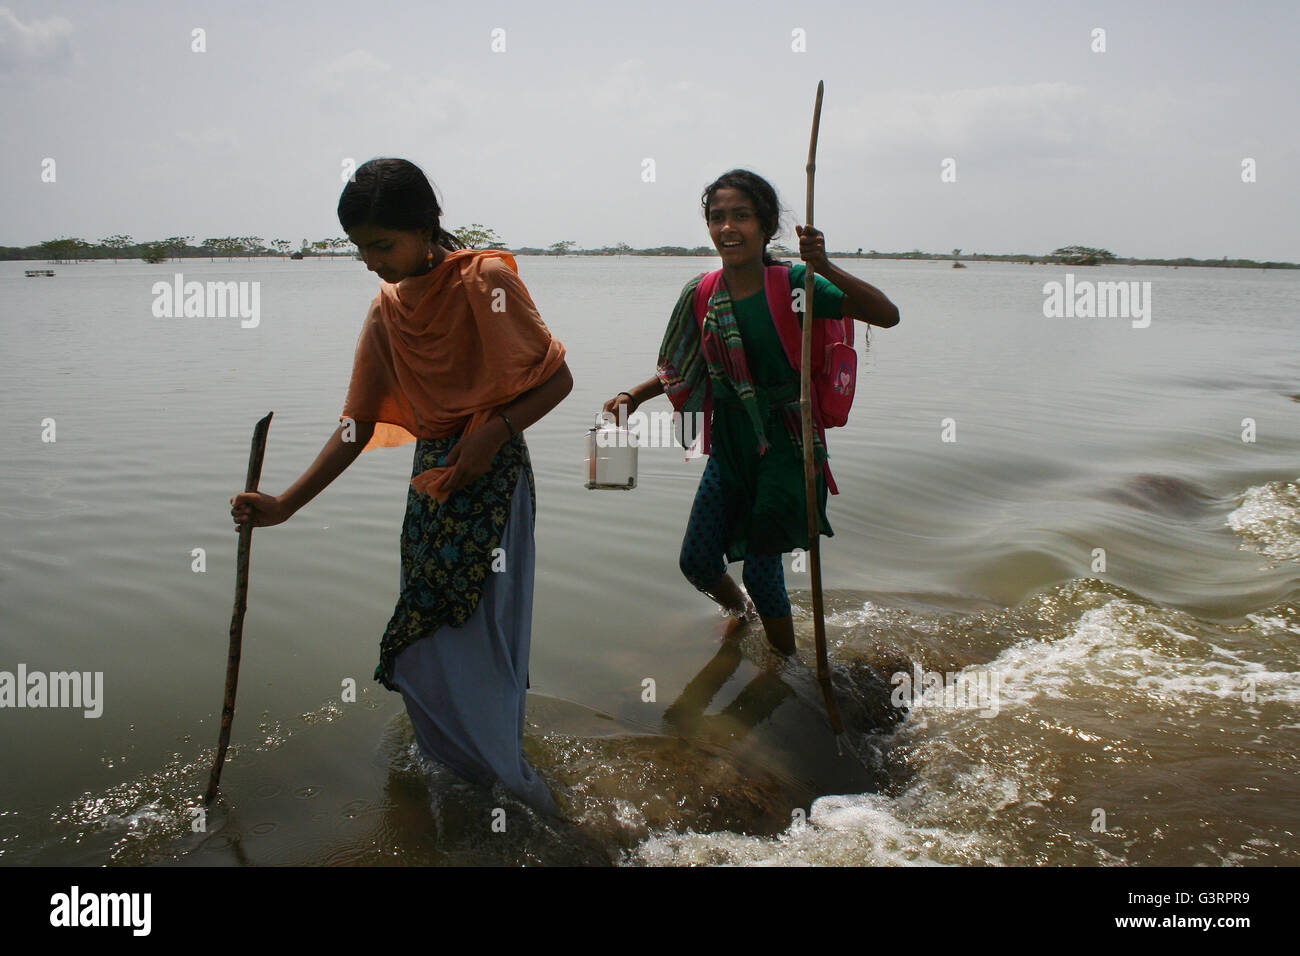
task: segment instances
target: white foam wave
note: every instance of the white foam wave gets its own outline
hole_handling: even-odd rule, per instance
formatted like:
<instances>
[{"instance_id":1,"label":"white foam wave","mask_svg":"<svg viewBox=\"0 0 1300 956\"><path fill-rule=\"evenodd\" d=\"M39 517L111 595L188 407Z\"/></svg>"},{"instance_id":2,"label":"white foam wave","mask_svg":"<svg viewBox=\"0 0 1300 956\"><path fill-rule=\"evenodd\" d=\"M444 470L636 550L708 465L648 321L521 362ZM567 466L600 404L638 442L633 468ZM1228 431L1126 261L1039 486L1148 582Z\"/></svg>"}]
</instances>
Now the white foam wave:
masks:
<instances>
[{"instance_id":1,"label":"white foam wave","mask_svg":"<svg viewBox=\"0 0 1300 956\"><path fill-rule=\"evenodd\" d=\"M1227 524L1237 533L1249 540L1262 554L1281 559L1300 559L1300 486L1293 482L1271 482L1264 485L1249 488L1243 495L1241 505L1227 516Z\"/></svg>"},{"instance_id":2,"label":"white foam wave","mask_svg":"<svg viewBox=\"0 0 1300 956\"><path fill-rule=\"evenodd\" d=\"M649 865L960 865L1001 862L1016 827L1060 806L1062 781L1074 773L1065 765L1057 766L1038 739L1023 730L1042 723L1031 712L1047 715L1052 733L1065 732L1086 748L1111 749L1094 728L1051 720L1059 700L1113 708L1116 695L1143 708L1188 714L1230 706L1235 714L1254 714L1266 703L1300 704L1300 671L1278 664L1276 655L1255 650L1248 637L1257 633L1261 645L1273 635L1297 630L1287 619L1269 614L1208 641L1205 628L1184 614L1113 597L1085 610L1056 640L1029 639L1004 650L986 666L1000 674L999 715L982 718L975 710L915 707L895 741L914 752L916 774L896 797L868 794L823 797L814 803L808 823L794 824L776 838L729 833L656 832L629 854L628 863ZM1100 864L1123 863L1123 855L1084 839L1075 843L1081 859ZM1026 862L1014 842L1010 862Z\"/></svg>"},{"instance_id":3,"label":"white foam wave","mask_svg":"<svg viewBox=\"0 0 1300 956\"><path fill-rule=\"evenodd\" d=\"M1052 642L1029 642L1006 649L989 666L1002 674L1000 707L1026 705L1041 697L1052 699L1087 699L1096 696L1098 687L1120 688L1146 698L1148 705L1182 707L1207 698L1237 702L1249 709L1266 700L1300 703L1300 671L1265 665L1192 635L1177 626L1180 615L1119 599L1083 613L1071 635Z\"/></svg>"},{"instance_id":4,"label":"white foam wave","mask_svg":"<svg viewBox=\"0 0 1300 956\"><path fill-rule=\"evenodd\" d=\"M631 853L629 862L645 865L845 866L882 865L953 865L999 861L986 854L977 835L956 833L942 827L912 826L899 817L899 803L875 794L825 796L814 801L807 821L796 822L776 839L725 832L703 834L694 832L658 834L646 840Z\"/></svg>"},{"instance_id":5,"label":"white foam wave","mask_svg":"<svg viewBox=\"0 0 1300 956\"><path fill-rule=\"evenodd\" d=\"M1247 619L1257 626L1266 629L1283 631L1300 635L1300 627L1289 623L1281 617L1274 616L1268 617L1256 614L1247 614Z\"/></svg>"}]
</instances>

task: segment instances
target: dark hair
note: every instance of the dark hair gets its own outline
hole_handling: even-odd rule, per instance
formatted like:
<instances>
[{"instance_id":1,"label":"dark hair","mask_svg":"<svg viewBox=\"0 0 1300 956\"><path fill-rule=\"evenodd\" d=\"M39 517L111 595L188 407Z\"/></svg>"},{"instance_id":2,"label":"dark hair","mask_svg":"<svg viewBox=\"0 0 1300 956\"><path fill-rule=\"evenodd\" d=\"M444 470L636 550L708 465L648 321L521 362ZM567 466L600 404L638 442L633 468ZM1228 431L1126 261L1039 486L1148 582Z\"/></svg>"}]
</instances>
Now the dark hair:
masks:
<instances>
[{"instance_id":1,"label":"dark hair","mask_svg":"<svg viewBox=\"0 0 1300 956\"><path fill-rule=\"evenodd\" d=\"M782 210L775 189L764 179L751 171L743 169L733 169L721 175L703 191L701 200L704 216L707 223L710 203L716 191L722 188L733 188L742 191L753 201L760 225L766 236L763 258L764 265L789 265L772 257L766 250L766 243L780 235L780 219Z\"/></svg>"},{"instance_id":2,"label":"dark hair","mask_svg":"<svg viewBox=\"0 0 1300 956\"><path fill-rule=\"evenodd\" d=\"M422 170L407 160L395 158L379 158L370 160L359 167L344 188L337 207L338 218L345 232L351 232L353 228L367 225L386 229L431 232L434 243L450 250L464 247L455 236L441 228L440 219L442 213L433 189Z\"/></svg>"}]
</instances>

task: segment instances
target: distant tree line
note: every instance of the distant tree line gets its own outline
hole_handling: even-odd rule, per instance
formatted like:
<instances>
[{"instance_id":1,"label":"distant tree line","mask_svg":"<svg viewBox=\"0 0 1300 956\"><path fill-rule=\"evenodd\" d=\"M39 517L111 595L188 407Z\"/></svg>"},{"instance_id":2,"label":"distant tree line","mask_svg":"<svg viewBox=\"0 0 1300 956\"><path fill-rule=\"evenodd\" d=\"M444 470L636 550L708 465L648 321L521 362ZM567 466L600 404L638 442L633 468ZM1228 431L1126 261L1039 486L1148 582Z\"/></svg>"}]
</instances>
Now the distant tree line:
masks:
<instances>
[{"instance_id":1,"label":"distant tree line","mask_svg":"<svg viewBox=\"0 0 1300 956\"><path fill-rule=\"evenodd\" d=\"M624 243L596 248L582 249L576 248L576 241L565 240L544 248L523 246L513 249L514 253L521 255L535 255L620 256L624 255L647 256L675 256L679 257L700 256L716 256L716 250L711 246L684 247L678 246L664 246L638 249Z\"/></svg>"},{"instance_id":2,"label":"distant tree line","mask_svg":"<svg viewBox=\"0 0 1300 956\"><path fill-rule=\"evenodd\" d=\"M195 244L194 236L175 236L140 243L125 235L111 235L94 243L78 238L61 237L26 247L0 247L1 260L42 260L56 263L111 259L142 259L151 263L190 258L226 259L277 256L308 257L356 255L355 246L345 237L301 241L296 251L288 239L265 240L260 237L211 237ZM949 254L926 252L916 249L907 252L855 251L832 251L830 255L837 258L992 261L1003 261L1083 266L1108 264L1290 269L1300 268L1296 263L1239 259L1197 259L1191 258L1161 259L1123 258L1106 249L1074 245L1061 247L1046 254L999 254L963 253L958 247ZM509 250L519 255L644 256L709 257L717 255L713 246L634 248L625 242L594 248L578 248L574 240L562 240L545 247L518 247ZM477 222L451 231L464 247L474 249L510 249L494 230ZM770 246L773 255L796 257L798 252L775 242Z\"/></svg>"},{"instance_id":3,"label":"distant tree line","mask_svg":"<svg viewBox=\"0 0 1300 956\"><path fill-rule=\"evenodd\" d=\"M288 256L311 256L356 254L351 241L344 237L311 241L304 238L296 252L291 241L284 239L265 240L261 237L212 237L195 244L193 236L175 236L160 240L136 241L125 235L113 235L92 243L80 238L64 237L48 240L29 247L0 247L0 260L44 260L56 263L108 259L142 259L153 262L185 258L224 258L228 261L237 257Z\"/></svg>"}]
</instances>

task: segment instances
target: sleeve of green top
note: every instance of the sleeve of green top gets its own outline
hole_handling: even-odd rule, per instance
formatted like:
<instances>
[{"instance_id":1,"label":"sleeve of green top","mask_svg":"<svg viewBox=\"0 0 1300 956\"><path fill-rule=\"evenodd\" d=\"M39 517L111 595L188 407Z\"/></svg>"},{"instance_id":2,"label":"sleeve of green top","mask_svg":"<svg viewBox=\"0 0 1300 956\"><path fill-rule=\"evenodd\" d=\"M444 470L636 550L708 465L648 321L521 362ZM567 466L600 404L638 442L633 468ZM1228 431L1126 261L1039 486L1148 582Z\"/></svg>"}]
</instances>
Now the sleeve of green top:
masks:
<instances>
[{"instance_id":1,"label":"sleeve of green top","mask_svg":"<svg viewBox=\"0 0 1300 956\"><path fill-rule=\"evenodd\" d=\"M823 276L815 274L813 313L816 318L840 318L842 314L842 304L845 294ZM804 287L806 272L806 266L802 264L793 264L790 268L791 289Z\"/></svg>"}]
</instances>

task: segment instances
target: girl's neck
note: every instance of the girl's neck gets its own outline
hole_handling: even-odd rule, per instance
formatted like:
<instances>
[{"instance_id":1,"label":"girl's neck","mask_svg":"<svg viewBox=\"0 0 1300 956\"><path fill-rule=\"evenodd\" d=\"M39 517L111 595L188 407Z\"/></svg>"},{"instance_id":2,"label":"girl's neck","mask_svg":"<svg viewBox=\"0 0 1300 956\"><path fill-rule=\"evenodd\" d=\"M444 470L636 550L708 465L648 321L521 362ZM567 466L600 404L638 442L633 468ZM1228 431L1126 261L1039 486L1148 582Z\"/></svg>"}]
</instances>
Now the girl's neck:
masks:
<instances>
[{"instance_id":1,"label":"girl's neck","mask_svg":"<svg viewBox=\"0 0 1300 956\"><path fill-rule=\"evenodd\" d=\"M401 298L403 289L417 298L422 293L412 292L413 289L421 288L423 284L418 284L416 280L422 280L432 275L445 260L449 251L439 245L431 246L432 258L432 265L424 271L405 277L397 281L399 298Z\"/></svg>"},{"instance_id":2,"label":"girl's neck","mask_svg":"<svg viewBox=\"0 0 1300 956\"><path fill-rule=\"evenodd\" d=\"M431 248L432 257L430 267L427 271L430 272L436 270L446 257L448 252L444 247L439 244L434 244Z\"/></svg>"},{"instance_id":3,"label":"girl's neck","mask_svg":"<svg viewBox=\"0 0 1300 956\"><path fill-rule=\"evenodd\" d=\"M764 287L764 265L761 259L734 266L723 265L723 279L730 294L733 299L745 298L756 293Z\"/></svg>"}]
</instances>

